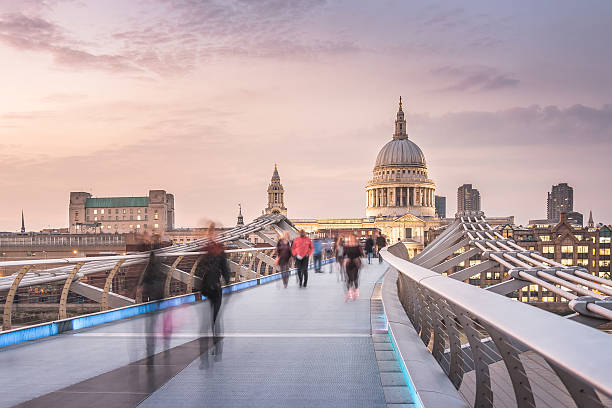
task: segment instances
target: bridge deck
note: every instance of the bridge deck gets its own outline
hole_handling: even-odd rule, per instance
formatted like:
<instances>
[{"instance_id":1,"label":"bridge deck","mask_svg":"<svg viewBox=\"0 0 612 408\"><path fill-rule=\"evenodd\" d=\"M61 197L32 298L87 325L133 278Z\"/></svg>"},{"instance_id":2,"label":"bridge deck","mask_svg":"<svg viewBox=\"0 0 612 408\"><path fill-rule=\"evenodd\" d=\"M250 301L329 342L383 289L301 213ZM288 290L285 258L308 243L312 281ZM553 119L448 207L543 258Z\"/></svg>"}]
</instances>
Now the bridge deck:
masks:
<instances>
[{"instance_id":1,"label":"bridge deck","mask_svg":"<svg viewBox=\"0 0 612 408\"><path fill-rule=\"evenodd\" d=\"M396 389L401 395L392 395L382 386L379 366L389 366L394 361L378 361L374 343L370 333L370 297L374 284L385 270L377 262L363 268L361 278L361 296L357 301L345 303L342 287L335 274L316 274L311 271L308 288L299 288L292 276L288 290L283 288L279 281L224 297L223 353L220 358L209 354L209 343L207 335L209 306L206 302L176 308L157 315L157 321L162 322L165 314L171 314L175 329L169 345L156 338L154 359L147 357L145 343L152 335L147 332L146 326L155 316L135 318L8 348L0 352L0 406L21 406L108 407L222 406L227 407L276 406L386 407L385 395L399 403L410 403L406 390ZM383 383L388 378L390 374L383 373ZM377 345L376 350L384 350L385 346Z\"/></svg>"}]
</instances>

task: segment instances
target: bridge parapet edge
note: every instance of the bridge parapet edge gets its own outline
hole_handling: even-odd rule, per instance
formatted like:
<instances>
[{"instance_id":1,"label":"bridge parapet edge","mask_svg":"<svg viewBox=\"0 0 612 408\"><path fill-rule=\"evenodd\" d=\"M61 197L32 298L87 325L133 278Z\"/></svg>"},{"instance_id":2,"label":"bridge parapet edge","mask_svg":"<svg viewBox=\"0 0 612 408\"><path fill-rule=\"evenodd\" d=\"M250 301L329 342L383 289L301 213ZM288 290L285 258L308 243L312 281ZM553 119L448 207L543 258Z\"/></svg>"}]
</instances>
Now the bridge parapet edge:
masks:
<instances>
[{"instance_id":1,"label":"bridge parapet edge","mask_svg":"<svg viewBox=\"0 0 612 408\"><path fill-rule=\"evenodd\" d=\"M387 249L382 249L381 256L391 266L386 278L387 284L383 284L383 304L388 314L390 333L399 333L398 326L411 336L415 350L426 350L443 372L468 404L480 407L498 406L502 400L504 405L525 407L546 406L582 406L597 407L612 406L612 376L607 368L612 365L612 356L604 352L612 346L612 336L593 328L445 276L397 256ZM560 405L549 405L551 395ZM406 363L411 360L410 355L402 355ZM424 347L416 348L419 343Z\"/></svg>"},{"instance_id":2,"label":"bridge parapet edge","mask_svg":"<svg viewBox=\"0 0 612 408\"><path fill-rule=\"evenodd\" d=\"M453 385L438 363L420 339L419 335L408 318L399 299L397 285L397 271L393 268L389 268L383 279L382 290L382 300L390 337L396 351L400 365L406 376L413 398L418 406L425 408L464 408L469 406Z\"/></svg>"}]
</instances>

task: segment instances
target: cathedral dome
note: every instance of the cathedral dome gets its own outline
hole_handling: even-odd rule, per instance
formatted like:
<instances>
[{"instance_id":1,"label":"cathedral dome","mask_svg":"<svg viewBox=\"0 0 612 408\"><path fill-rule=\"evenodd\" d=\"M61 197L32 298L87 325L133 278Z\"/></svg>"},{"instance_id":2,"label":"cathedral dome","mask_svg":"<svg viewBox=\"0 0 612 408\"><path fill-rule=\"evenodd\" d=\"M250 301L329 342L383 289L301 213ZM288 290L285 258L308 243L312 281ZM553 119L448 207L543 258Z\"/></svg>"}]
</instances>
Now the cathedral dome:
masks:
<instances>
[{"instance_id":1,"label":"cathedral dome","mask_svg":"<svg viewBox=\"0 0 612 408\"><path fill-rule=\"evenodd\" d=\"M390 141L381 149L377 157L375 167L396 166L405 166L426 168L426 162L424 154L416 144L407 138L398 138Z\"/></svg>"}]
</instances>

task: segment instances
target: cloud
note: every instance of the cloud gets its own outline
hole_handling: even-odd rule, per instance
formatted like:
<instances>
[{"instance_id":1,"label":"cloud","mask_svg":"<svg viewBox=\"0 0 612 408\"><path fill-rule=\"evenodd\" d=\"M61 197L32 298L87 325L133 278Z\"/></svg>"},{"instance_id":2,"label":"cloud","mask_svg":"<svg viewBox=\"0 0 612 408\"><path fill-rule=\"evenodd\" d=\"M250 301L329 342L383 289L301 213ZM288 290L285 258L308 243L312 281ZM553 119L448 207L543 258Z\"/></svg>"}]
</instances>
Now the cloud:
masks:
<instances>
[{"instance_id":1,"label":"cloud","mask_svg":"<svg viewBox=\"0 0 612 408\"><path fill-rule=\"evenodd\" d=\"M523 148L530 146L556 146L560 144L569 147L580 145L602 145L607 149L612 149L612 105L605 105L599 108L576 104L565 108L553 105L544 107L537 105L525 107L516 107L493 112L479 111L463 111L432 117L428 115L408 115L408 127L418 134L422 134L438 143L450 146L470 146L483 145L499 147L516 146Z\"/></svg>"},{"instance_id":2,"label":"cloud","mask_svg":"<svg viewBox=\"0 0 612 408\"><path fill-rule=\"evenodd\" d=\"M507 74L503 74L493 67L479 66L466 66L462 67L444 66L432 70L431 72L434 76L451 79L454 82L450 85L437 90L441 92L475 92L490 91L508 88L514 88L518 86L520 81L511 77Z\"/></svg>"},{"instance_id":3,"label":"cloud","mask_svg":"<svg viewBox=\"0 0 612 408\"><path fill-rule=\"evenodd\" d=\"M151 11L151 18L131 20L127 30L121 31L104 30L99 36L98 44L87 44L99 48L108 46L117 51L111 54L89 51L87 45L73 38L66 29L39 14L9 13L0 16L0 41L16 49L50 53L58 64L79 69L95 69L113 72L127 72L152 73L162 76L168 76L186 73L214 58L232 56L266 58L275 57L312 58L319 55L344 53L357 51L359 47L352 41L327 35L317 36L307 28L315 19L315 15L327 3L323 0L266 0L258 1L236 0L231 1L153 0L139 6ZM56 2L37 2L41 7L33 9L48 11Z\"/></svg>"},{"instance_id":4,"label":"cloud","mask_svg":"<svg viewBox=\"0 0 612 408\"><path fill-rule=\"evenodd\" d=\"M71 39L67 36L62 28L55 24L40 17L32 17L17 13L15 14L6 14L0 17L0 41L18 50L47 52L54 56L57 63L75 68L91 68L116 72L129 71L139 71L126 57L119 55L95 54L78 48Z\"/></svg>"}]
</instances>

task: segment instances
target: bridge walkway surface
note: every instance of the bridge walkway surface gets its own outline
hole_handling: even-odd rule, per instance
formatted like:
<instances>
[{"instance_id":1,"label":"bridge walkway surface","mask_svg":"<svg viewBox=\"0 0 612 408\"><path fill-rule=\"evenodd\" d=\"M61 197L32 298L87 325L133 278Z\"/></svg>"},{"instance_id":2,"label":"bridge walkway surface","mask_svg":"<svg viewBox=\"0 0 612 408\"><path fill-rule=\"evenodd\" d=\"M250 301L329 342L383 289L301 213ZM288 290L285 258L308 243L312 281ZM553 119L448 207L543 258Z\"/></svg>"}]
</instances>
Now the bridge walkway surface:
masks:
<instances>
[{"instance_id":1,"label":"bridge walkway surface","mask_svg":"<svg viewBox=\"0 0 612 408\"><path fill-rule=\"evenodd\" d=\"M206 301L177 307L159 312L8 347L0 351L0 406L47 407L202 407L387 407L414 406L386 335L371 335L370 296L386 268L376 260L362 269L360 281L361 298L345 303L343 287L336 273L327 273L331 265L324 266L325 273L315 274L311 269L307 288L299 288L293 275L286 290L280 280L224 296L222 353L212 346L208 332L209 305ZM160 324L170 315L174 329L170 339L163 340L149 330L153 318ZM147 355L145 343L155 338L153 357Z\"/></svg>"}]
</instances>

